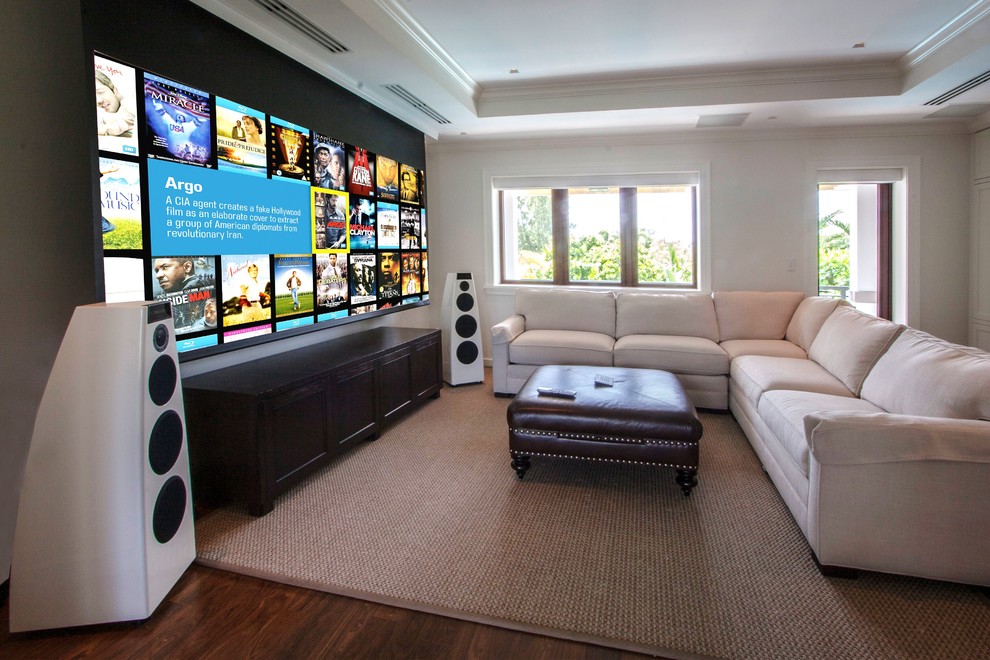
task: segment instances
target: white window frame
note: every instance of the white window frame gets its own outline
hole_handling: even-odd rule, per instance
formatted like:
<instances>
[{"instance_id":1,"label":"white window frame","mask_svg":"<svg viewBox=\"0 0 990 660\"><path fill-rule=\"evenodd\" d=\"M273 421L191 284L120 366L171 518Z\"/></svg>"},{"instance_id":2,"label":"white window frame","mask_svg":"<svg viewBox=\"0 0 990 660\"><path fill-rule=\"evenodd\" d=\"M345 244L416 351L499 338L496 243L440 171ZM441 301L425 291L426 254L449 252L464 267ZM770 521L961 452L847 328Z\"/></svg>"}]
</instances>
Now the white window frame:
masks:
<instances>
[{"instance_id":1,"label":"white window frame","mask_svg":"<svg viewBox=\"0 0 990 660\"><path fill-rule=\"evenodd\" d=\"M656 167L648 170L627 170L619 168L598 168L594 171L569 169L562 167L537 167L485 168L482 173L483 213L485 247L485 287L487 293L511 295L522 285L516 283L504 284L500 283L501 243L498 190L516 188L572 188L592 185L599 186L692 185L697 186L697 289L677 289L681 291L710 291L711 279L710 194L710 164L706 161L656 163ZM565 288L581 288L579 284L570 284ZM610 289L619 290L624 288L617 284ZM602 290L602 285L595 285L596 290Z\"/></svg>"}]
</instances>

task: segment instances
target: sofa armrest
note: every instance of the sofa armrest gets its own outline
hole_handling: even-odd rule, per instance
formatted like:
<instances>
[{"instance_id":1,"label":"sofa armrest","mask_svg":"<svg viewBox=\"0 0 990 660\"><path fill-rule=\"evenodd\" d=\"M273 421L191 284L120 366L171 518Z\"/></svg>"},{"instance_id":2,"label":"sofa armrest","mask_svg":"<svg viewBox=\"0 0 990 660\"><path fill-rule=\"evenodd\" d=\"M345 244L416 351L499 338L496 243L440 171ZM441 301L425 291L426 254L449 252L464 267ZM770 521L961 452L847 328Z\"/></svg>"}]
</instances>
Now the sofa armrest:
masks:
<instances>
[{"instance_id":1,"label":"sofa armrest","mask_svg":"<svg viewBox=\"0 0 990 660\"><path fill-rule=\"evenodd\" d=\"M818 463L836 465L860 465L882 463L927 461L943 461L977 463L990 463L990 423L984 421L911 416L883 413L836 411L810 414L804 420L806 435L809 439L810 451Z\"/></svg>"},{"instance_id":2,"label":"sofa armrest","mask_svg":"<svg viewBox=\"0 0 990 660\"><path fill-rule=\"evenodd\" d=\"M517 314L512 316L493 326L491 331L493 344L507 344L511 342L525 330L525 317Z\"/></svg>"}]
</instances>

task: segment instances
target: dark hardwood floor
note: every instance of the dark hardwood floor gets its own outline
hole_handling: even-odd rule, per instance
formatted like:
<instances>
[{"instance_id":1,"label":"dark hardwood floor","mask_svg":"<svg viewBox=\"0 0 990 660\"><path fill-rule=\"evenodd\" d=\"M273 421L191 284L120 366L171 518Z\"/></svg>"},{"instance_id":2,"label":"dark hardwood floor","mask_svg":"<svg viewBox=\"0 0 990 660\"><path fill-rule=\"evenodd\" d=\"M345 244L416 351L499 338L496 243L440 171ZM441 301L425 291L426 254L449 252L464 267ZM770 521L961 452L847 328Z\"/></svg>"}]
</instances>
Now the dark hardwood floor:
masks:
<instances>
[{"instance_id":1,"label":"dark hardwood floor","mask_svg":"<svg viewBox=\"0 0 990 660\"><path fill-rule=\"evenodd\" d=\"M10 634L9 629L9 599L0 606L0 658L271 658L423 658L630 659L647 657L592 645L535 635L303 589L194 565L184 575L151 618L141 623L104 625L64 630Z\"/></svg>"}]
</instances>

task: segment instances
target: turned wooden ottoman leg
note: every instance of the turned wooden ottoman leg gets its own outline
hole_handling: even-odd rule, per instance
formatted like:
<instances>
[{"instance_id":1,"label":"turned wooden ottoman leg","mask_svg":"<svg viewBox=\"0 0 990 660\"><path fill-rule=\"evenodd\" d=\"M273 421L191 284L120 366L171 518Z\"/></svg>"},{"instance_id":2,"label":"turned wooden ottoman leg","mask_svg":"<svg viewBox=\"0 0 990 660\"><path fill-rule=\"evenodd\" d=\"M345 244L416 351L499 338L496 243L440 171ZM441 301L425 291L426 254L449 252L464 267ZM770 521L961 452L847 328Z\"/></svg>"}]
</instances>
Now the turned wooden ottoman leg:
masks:
<instances>
[{"instance_id":1,"label":"turned wooden ottoman leg","mask_svg":"<svg viewBox=\"0 0 990 660\"><path fill-rule=\"evenodd\" d=\"M697 485L697 481L696 477L697 473L697 469L677 469L677 474L676 481L681 487L685 496L689 496L693 487Z\"/></svg>"},{"instance_id":2,"label":"turned wooden ottoman leg","mask_svg":"<svg viewBox=\"0 0 990 660\"><path fill-rule=\"evenodd\" d=\"M530 468L530 456L523 454L513 454L511 464L517 475L518 479L523 479L525 472Z\"/></svg>"}]
</instances>

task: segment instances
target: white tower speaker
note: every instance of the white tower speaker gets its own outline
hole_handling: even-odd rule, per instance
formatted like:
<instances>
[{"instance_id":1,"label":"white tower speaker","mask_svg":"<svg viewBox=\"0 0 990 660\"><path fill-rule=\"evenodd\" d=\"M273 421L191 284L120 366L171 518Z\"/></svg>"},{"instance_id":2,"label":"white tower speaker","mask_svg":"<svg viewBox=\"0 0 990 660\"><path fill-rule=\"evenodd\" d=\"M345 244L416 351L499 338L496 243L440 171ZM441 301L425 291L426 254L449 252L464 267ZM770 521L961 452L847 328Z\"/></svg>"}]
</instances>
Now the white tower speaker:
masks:
<instances>
[{"instance_id":1,"label":"white tower speaker","mask_svg":"<svg viewBox=\"0 0 990 660\"><path fill-rule=\"evenodd\" d=\"M442 333L442 345L444 380L451 385L483 382L484 378L482 348L477 298L472 273L447 273L442 308L443 324Z\"/></svg>"},{"instance_id":2,"label":"white tower speaker","mask_svg":"<svg viewBox=\"0 0 990 660\"><path fill-rule=\"evenodd\" d=\"M21 492L13 550L10 584L10 632L14 632L146 619L151 615L196 556L182 394L170 304L165 301L86 305L76 309L62 342L38 412Z\"/></svg>"}]
</instances>

